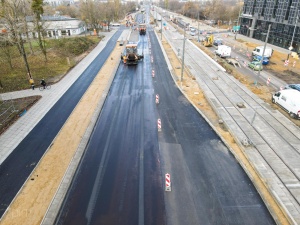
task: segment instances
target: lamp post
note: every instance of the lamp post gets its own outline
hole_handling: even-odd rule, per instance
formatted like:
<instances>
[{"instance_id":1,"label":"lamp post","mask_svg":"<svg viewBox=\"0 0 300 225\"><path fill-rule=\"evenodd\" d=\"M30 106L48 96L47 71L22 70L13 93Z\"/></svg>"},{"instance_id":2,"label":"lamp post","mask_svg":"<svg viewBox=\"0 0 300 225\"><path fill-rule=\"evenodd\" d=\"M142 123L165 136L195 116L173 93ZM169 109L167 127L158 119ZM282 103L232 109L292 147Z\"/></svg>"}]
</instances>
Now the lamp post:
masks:
<instances>
[{"instance_id":1,"label":"lamp post","mask_svg":"<svg viewBox=\"0 0 300 225\"><path fill-rule=\"evenodd\" d=\"M236 41L237 33L240 29L240 23L241 9L242 9L240 3L240 1L238 2L240 10L239 8L239 14L237 20L237 29L239 29L235 31L235 39Z\"/></svg>"},{"instance_id":2,"label":"lamp post","mask_svg":"<svg viewBox=\"0 0 300 225\"><path fill-rule=\"evenodd\" d=\"M293 33L290 47L289 48L290 51L293 49L293 42L297 26L298 20L298 15L299 11L298 6L298 2L296 8L297 12L296 15L296 19ZM291 52L288 54L287 59L288 60L291 53Z\"/></svg>"},{"instance_id":3,"label":"lamp post","mask_svg":"<svg viewBox=\"0 0 300 225\"><path fill-rule=\"evenodd\" d=\"M198 24L198 42L200 42L199 35L199 10L198 12L198 16L197 20Z\"/></svg>"},{"instance_id":4,"label":"lamp post","mask_svg":"<svg viewBox=\"0 0 300 225\"><path fill-rule=\"evenodd\" d=\"M162 24L163 26L162 19L163 18L161 14L161 41L162 39L162 35L163 29Z\"/></svg>"},{"instance_id":5,"label":"lamp post","mask_svg":"<svg viewBox=\"0 0 300 225\"><path fill-rule=\"evenodd\" d=\"M155 20L155 24L157 27L157 7L155 7L155 11L156 15Z\"/></svg>"},{"instance_id":6,"label":"lamp post","mask_svg":"<svg viewBox=\"0 0 300 225\"><path fill-rule=\"evenodd\" d=\"M261 60L260 60L258 72L257 77L255 83L256 87L257 85L260 74L260 70L262 69L262 64L264 57L264 55L268 39L271 26L271 24L269 24L268 29L267 35L265 41L263 50Z\"/></svg>"},{"instance_id":7,"label":"lamp post","mask_svg":"<svg viewBox=\"0 0 300 225\"><path fill-rule=\"evenodd\" d=\"M185 34L186 32L184 28L183 46L182 54L182 58L181 73L181 88L182 86L183 77L184 65L184 60L185 46L185 41L186 37L185 39Z\"/></svg>"}]
</instances>

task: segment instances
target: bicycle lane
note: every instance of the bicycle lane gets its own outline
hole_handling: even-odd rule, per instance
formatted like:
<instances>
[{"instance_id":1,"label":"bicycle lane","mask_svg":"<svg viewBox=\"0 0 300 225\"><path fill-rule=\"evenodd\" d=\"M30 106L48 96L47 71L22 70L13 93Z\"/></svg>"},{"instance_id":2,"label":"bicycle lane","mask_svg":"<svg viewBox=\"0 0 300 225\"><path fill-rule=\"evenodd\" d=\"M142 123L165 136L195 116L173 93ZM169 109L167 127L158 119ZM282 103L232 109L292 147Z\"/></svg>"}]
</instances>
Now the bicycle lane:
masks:
<instances>
[{"instance_id":1,"label":"bicycle lane","mask_svg":"<svg viewBox=\"0 0 300 225\"><path fill-rule=\"evenodd\" d=\"M113 49L120 32L117 31L115 36L112 32L105 42L103 46L92 51L91 56L82 61L80 66L76 67L72 70L74 76L69 76L70 74L49 91L48 98L44 97L44 100L40 101L13 126L1 136L0 144L1 148L0 185L0 217L4 212L31 172L35 167L44 153L50 145L56 135L71 113L83 94L95 77L110 53ZM80 74L76 77L77 73Z\"/></svg>"},{"instance_id":2,"label":"bicycle lane","mask_svg":"<svg viewBox=\"0 0 300 225\"><path fill-rule=\"evenodd\" d=\"M88 55L76 66L59 82L51 86L51 89L49 90L40 91L38 87L34 90L30 89L12 92L4 93L0 95L0 99L4 100L8 100L33 96L38 95L43 97L29 110L21 117L7 130L0 137L0 166L3 162L20 143L38 123L54 105L78 79L91 63L105 47L107 43L113 35L115 33L111 32L106 34L105 32L106 36L90 54Z\"/></svg>"}]
</instances>

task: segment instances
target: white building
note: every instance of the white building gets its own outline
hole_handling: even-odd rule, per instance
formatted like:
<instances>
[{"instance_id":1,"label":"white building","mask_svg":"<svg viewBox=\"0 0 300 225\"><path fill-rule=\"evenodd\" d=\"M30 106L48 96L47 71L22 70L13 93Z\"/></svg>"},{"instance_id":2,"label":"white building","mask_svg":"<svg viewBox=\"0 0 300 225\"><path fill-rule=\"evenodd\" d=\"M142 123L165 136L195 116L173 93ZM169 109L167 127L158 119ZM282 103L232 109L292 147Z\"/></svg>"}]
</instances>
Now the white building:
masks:
<instances>
[{"instance_id":1,"label":"white building","mask_svg":"<svg viewBox=\"0 0 300 225\"><path fill-rule=\"evenodd\" d=\"M73 4L74 4L75 1L73 0L44 0L44 3L47 4L48 4L54 7L64 4L68 5Z\"/></svg>"},{"instance_id":2,"label":"white building","mask_svg":"<svg viewBox=\"0 0 300 225\"><path fill-rule=\"evenodd\" d=\"M42 19L43 23L43 27L48 38L58 38L64 36L73 36L81 34L85 32L86 31L86 27L84 22L78 19L61 16L43 16ZM27 17L28 25L29 27L33 27L33 18L31 17ZM37 34L31 32L30 36L33 37L37 37Z\"/></svg>"},{"instance_id":3,"label":"white building","mask_svg":"<svg viewBox=\"0 0 300 225\"><path fill-rule=\"evenodd\" d=\"M52 37L57 38L63 36L71 36L78 35L85 32L86 28L84 22L77 19L71 19L69 20L49 20L45 21L44 27L46 28L47 37Z\"/></svg>"}]
</instances>

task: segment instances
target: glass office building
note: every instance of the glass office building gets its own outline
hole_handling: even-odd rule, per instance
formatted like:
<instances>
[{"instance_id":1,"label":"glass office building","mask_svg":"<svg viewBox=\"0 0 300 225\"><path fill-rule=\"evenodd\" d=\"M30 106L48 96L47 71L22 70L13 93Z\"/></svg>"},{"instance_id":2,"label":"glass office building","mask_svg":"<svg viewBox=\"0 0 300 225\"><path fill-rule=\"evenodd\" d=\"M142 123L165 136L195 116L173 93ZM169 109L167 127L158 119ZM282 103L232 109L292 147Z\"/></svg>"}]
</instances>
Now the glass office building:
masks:
<instances>
[{"instance_id":1,"label":"glass office building","mask_svg":"<svg viewBox=\"0 0 300 225\"><path fill-rule=\"evenodd\" d=\"M292 44L293 48L293 51L300 53L300 0L244 0L243 10L240 17L240 33L247 36L264 41L266 37L268 29L268 25L271 24L271 29L269 34L268 43L288 49Z\"/></svg>"}]
</instances>

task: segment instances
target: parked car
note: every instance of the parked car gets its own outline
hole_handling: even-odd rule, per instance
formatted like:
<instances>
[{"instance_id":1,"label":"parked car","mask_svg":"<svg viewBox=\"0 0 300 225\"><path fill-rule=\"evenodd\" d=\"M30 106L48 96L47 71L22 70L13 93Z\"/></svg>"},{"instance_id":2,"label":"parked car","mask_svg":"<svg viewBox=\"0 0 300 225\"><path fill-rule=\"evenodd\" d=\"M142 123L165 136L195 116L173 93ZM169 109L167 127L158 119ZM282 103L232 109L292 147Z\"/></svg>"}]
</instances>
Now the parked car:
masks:
<instances>
[{"instance_id":1,"label":"parked car","mask_svg":"<svg viewBox=\"0 0 300 225\"><path fill-rule=\"evenodd\" d=\"M196 34L196 29L192 27L190 27L190 34L191 36L195 36Z\"/></svg>"},{"instance_id":2,"label":"parked car","mask_svg":"<svg viewBox=\"0 0 300 225\"><path fill-rule=\"evenodd\" d=\"M223 44L223 43L222 39L215 39L213 43L213 45L218 46Z\"/></svg>"},{"instance_id":3,"label":"parked car","mask_svg":"<svg viewBox=\"0 0 300 225\"><path fill-rule=\"evenodd\" d=\"M285 85L284 89L294 89L300 92L300 84L290 84L286 86Z\"/></svg>"},{"instance_id":4,"label":"parked car","mask_svg":"<svg viewBox=\"0 0 300 225\"><path fill-rule=\"evenodd\" d=\"M248 66L250 68L257 71L260 70L262 70L262 65L260 65L260 61L253 61L249 63Z\"/></svg>"},{"instance_id":5,"label":"parked car","mask_svg":"<svg viewBox=\"0 0 300 225\"><path fill-rule=\"evenodd\" d=\"M264 57L262 63L262 65L266 65L269 64L269 58L268 57ZM262 57L258 55L254 55L256 56L253 56L253 61L257 61L260 62Z\"/></svg>"}]
</instances>

